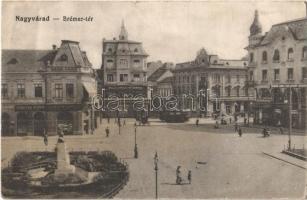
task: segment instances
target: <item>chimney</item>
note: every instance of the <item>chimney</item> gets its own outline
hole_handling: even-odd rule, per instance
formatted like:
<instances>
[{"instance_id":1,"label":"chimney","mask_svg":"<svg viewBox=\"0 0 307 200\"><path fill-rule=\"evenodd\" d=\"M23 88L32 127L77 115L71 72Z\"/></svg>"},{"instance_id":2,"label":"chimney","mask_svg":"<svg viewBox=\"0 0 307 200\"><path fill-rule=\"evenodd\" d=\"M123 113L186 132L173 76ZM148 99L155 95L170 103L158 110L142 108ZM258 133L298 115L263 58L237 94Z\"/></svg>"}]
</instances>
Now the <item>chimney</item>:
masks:
<instances>
[{"instance_id":1,"label":"chimney","mask_svg":"<svg viewBox=\"0 0 307 200\"><path fill-rule=\"evenodd\" d=\"M55 51L57 47L54 43L52 46L53 51L54 49Z\"/></svg>"}]
</instances>

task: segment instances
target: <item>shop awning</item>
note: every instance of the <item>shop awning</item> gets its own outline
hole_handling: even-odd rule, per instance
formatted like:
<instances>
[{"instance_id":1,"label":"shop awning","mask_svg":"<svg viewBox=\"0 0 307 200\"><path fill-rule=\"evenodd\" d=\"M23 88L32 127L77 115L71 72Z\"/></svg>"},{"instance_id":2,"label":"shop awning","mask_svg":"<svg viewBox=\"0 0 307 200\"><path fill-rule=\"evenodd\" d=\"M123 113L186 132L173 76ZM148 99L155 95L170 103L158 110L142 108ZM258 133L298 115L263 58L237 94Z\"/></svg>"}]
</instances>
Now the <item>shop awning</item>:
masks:
<instances>
[{"instance_id":1,"label":"shop awning","mask_svg":"<svg viewBox=\"0 0 307 200\"><path fill-rule=\"evenodd\" d=\"M97 94L97 91L94 83L87 82L83 82L83 85L84 87L87 91L89 95L89 96L93 97L94 96Z\"/></svg>"}]
</instances>

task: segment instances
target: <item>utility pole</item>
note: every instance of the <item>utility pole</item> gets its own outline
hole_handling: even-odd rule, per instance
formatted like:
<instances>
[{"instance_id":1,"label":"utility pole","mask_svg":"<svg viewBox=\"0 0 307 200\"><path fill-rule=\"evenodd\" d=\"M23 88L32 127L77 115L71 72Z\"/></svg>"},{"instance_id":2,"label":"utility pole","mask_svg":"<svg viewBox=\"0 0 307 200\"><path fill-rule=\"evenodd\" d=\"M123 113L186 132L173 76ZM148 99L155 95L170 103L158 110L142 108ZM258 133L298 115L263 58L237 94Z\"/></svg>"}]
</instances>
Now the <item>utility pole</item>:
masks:
<instances>
[{"instance_id":1,"label":"utility pole","mask_svg":"<svg viewBox=\"0 0 307 200\"><path fill-rule=\"evenodd\" d=\"M155 174L155 198L158 199L158 155L156 151L154 158L154 162L155 168L154 166Z\"/></svg>"},{"instance_id":2,"label":"utility pole","mask_svg":"<svg viewBox=\"0 0 307 200\"><path fill-rule=\"evenodd\" d=\"M138 158L138 150L136 140L136 139L137 125L136 127L135 125L135 129L134 140L135 144L134 149L134 158Z\"/></svg>"},{"instance_id":3,"label":"utility pole","mask_svg":"<svg viewBox=\"0 0 307 200\"><path fill-rule=\"evenodd\" d=\"M292 125L292 88L289 84L289 133L288 146L288 150L291 150L291 141Z\"/></svg>"}]
</instances>

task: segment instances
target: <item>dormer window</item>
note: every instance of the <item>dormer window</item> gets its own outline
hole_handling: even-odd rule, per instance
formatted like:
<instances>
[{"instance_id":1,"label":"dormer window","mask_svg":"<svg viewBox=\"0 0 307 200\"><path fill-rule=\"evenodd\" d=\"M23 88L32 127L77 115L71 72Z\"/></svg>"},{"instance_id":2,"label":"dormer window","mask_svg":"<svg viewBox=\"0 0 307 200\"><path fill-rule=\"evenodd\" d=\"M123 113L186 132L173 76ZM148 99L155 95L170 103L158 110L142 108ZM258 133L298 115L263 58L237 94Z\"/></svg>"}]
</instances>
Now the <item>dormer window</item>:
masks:
<instances>
[{"instance_id":1,"label":"dormer window","mask_svg":"<svg viewBox=\"0 0 307 200\"><path fill-rule=\"evenodd\" d=\"M62 61L67 61L68 58L66 54L63 54L61 55L59 60Z\"/></svg>"},{"instance_id":2,"label":"dormer window","mask_svg":"<svg viewBox=\"0 0 307 200\"><path fill-rule=\"evenodd\" d=\"M273 59L274 62L279 62L280 61L280 57L279 50L276 49L274 52Z\"/></svg>"},{"instance_id":3,"label":"dormer window","mask_svg":"<svg viewBox=\"0 0 307 200\"><path fill-rule=\"evenodd\" d=\"M17 64L18 62L16 58L12 58L7 64Z\"/></svg>"}]
</instances>

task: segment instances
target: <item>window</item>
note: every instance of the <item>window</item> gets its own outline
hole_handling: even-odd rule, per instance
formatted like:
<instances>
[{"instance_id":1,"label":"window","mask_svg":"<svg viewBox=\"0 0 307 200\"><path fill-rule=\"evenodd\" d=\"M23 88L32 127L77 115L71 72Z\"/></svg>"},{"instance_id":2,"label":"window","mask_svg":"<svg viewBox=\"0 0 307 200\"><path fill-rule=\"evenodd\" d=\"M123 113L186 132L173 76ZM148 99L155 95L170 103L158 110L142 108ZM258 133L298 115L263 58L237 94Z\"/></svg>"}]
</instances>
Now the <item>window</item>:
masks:
<instances>
[{"instance_id":1,"label":"window","mask_svg":"<svg viewBox=\"0 0 307 200\"><path fill-rule=\"evenodd\" d=\"M274 52L273 59L274 62L279 62L280 61L280 57L279 50L276 49Z\"/></svg>"},{"instance_id":2,"label":"window","mask_svg":"<svg viewBox=\"0 0 307 200\"><path fill-rule=\"evenodd\" d=\"M294 54L293 48L289 48L288 51L288 60L293 60L294 56L293 58Z\"/></svg>"},{"instance_id":3,"label":"window","mask_svg":"<svg viewBox=\"0 0 307 200\"><path fill-rule=\"evenodd\" d=\"M262 62L266 63L267 61L267 52L265 51L263 51L262 56Z\"/></svg>"},{"instance_id":4,"label":"window","mask_svg":"<svg viewBox=\"0 0 307 200\"><path fill-rule=\"evenodd\" d=\"M17 97L21 98L25 97L25 85L22 83L18 83L17 86Z\"/></svg>"},{"instance_id":5,"label":"window","mask_svg":"<svg viewBox=\"0 0 307 200\"><path fill-rule=\"evenodd\" d=\"M40 83L36 83L38 84L34 84L34 96L37 97L42 97L42 84Z\"/></svg>"},{"instance_id":6,"label":"window","mask_svg":"<svg viewBox=\"0 0 307 200\"><path fill-rule=\"evenodd\" d=\"M112 52L112 48L108 48L108 52Z\"/></svg>"},{"instance_id":7,"label":"window","mask_svg":"<svg viewBox=\"0 0 307 200\"><path fill-rule=\"evenodd\" d=\"M134 63L138 63L136 64L140 63L140 60L134 60Z\"/></svg>"},{"instance_id":8,"label":"window","mask_svg":"<svg viewBox=\"0 0 307 200\"><path fill-rule=\"evenodd\" d=\"M254 54L252 53L250 53L250 63L254 62Z\"/></svg>"},{"instance_id":9,"label":"window","mask_svg":"<svg viewBox=\"0 0 307 200\"><path fill-rule=\"evenodd\" d=\"M214 74L213 76L213 80L215 83L219 83L220 81L220 75L218 74Z\"/></svg>"},{"instance_id":10,"label":"window","mask_svg":"<svg viewBox=\"0 0 307 200\"><path fill-rule=\"evenodd\" d=\"M236 94L239 98L240 94L240 87L236 87Z\"/></svg>"},{"instance_id":11,"label":"window","mask_svg":"<svg viewBox=\"0 0 307 200\"><path fill-rule=\"evenodd\" d=\"M107 82L113 82L114 81L113 74L107 74Z\"/></svg>"},{"instance_id":12,"label":"window","mask_svg":"<svg viewBox=\"0 0 307 200\"><path fill-rule=\"evenodd\" d=\"M113 60L112 59L108 59L107 62L108 63L113 63Z\"/></svg>"},{"instance_id":13,"label":"window","mask_svg":"<svg viewBox=\"0 0 307 200\"><path fill-rule=\"evenodd\" d=\"M120 82L127 82L128 80L128 74L120 74Z\"/></svg>"},{"instance_id":14,"label":"window","mask_svg":"<svg viewBox=\"0 0 307 200\"><path fill-rule=\"evenodd\" d=\"M74 96L74 84L70 83L66 84L66 97L71 98L75 97Z\"/></svg>"},{"instance_id":15,"label":"window","mask_svg":"<svg viewBox=\"0 0 307 200\"><path fill-rule=\"evenodd\" d=\"M140 74L133 74L133 78L135 81L139 81L140 79Z\"/></svg>"},{"instance_id":16,"label":"window","mask_svg":"<svg viewBox=\"0 0 307 200\"><path fill-rule=\"evenodd\" d=\"M63 84L55 84L55 97L58 98L63 98Z\"/></svg>"},{"instance_id":17,"label":"window","mask_svg":"<svg viewBox=\"0 0 307 200\"><path fill-rule=\"evenodd\" d=\"M8 85L4 83L3 83L1 88L1 92L2 98L7 98L8 96Z\"/></svg>"},{"instance_id":18,"label":"window","mask_svg":"<svg viewBox=\"0 0 307 200\"><path fill-rule=\"evenodd\" d=\"M228 98L231 94L231 87L227 87L226 90L226 91Z\"/></svg>"},{"instance_id":19,"label":"window","mask_svg":"<svg viewBox=\"0 0 307 200\"><path fill-rule=\"evenodd\" d=\"M238 74L236 77L236 81L239 82L240 82L240 76Z\"/></svg>"},{"instance_id":20,"label":"window","mask_svg":"<svg viewBox=\"0 0 307 200\"><path fill-rule=\"evenodd\" d=\"M120 59L119 63L121 67L127 68L128 67L128 63L126 59Z\"/></svg>"},{"instance_id":21,"label":"window","mask_svg":"<svg viewBox=\"0 0 307 200\"><path fill-rule=\"evenodd\" d=\"M274 69L274 80L276 81L280 79L280 70L278 69Z\"/></svg>"},{"instance_id":22,"label":"window","mask_svg":"<svg viewBox=\"0 0 307 200\"><path fill-rule=\"evenodd\" d=\"M66 54L62 54L59 59L61 61L67 61L68 59L67 55Z\"/></svg>"},{"instance_id":23,"label":"window","mask_svg":"<svg viewBox=\"0 0 307 200\"><path fill-rule=\"evenodd\" d=\"M250 74L249 79L250 77L250 81L253 81L253 71L250 71L249 76Z\"/></svg>"},{"instance_id":24,"label":"window","mask_svg":"<svg viewBox=\"0 0 307 200\"><path fill-rule=\"evenodd\" d=\"M229 75L227 75L227 81L226 79L227 83L229 83L231 82L231 76Z\"/></svg>"},{"instance_id":25,"label":"window","mask_svg":"<svg viewBox=\"0 0 307 200\"><path fill-rule=\"evenodd\" d=\"M8 64L17 64L18 62L16 58L12 58L11 60L6 63Z\"/></svg>"},{"instance_id":26,"label":"window","mask_svg":"<svg viewBox=\"0 0 307 200\"><path fill-rule=\"evenodd\" d=\"M262 70L262 81L267 81L267 70Z\"/></svg>"},{"instance_id":27,"label":"window","mask_svg":"<svg viewBox=\"0 0 307 200\"><path fill-rule=\"evenodd\" d=\"M288 80L293 80L293 68L288 68Z\"/></svg>"},{"instance_id":28,"label":"window","mask_svg":"<svg viewBox=\"0 0 307 200\"><path fill-rule=\"evenodd\" d=\"M304 46L302 52L302 59L305 59L303 60L307 59L307 46Z\"/></svg>"},{"instance_id":29,"label":"window","mask_svg":"<svg viewBox=\"0 0 307 200\"><path fill-rule=\"evenodd\" d=\"M302 70L302 78L303 80L307 79L307 67L303 67Z\"/></svg>"},{"instance_id":30,"label":"window","mask_svg":"<svg viewBox=\"0 0 307 200\"><path fill-rule=\"evenodd\" d=\"M135 47L134 52L138 52L138 49L136 48Z\"/></svg>"}]
</instances>

